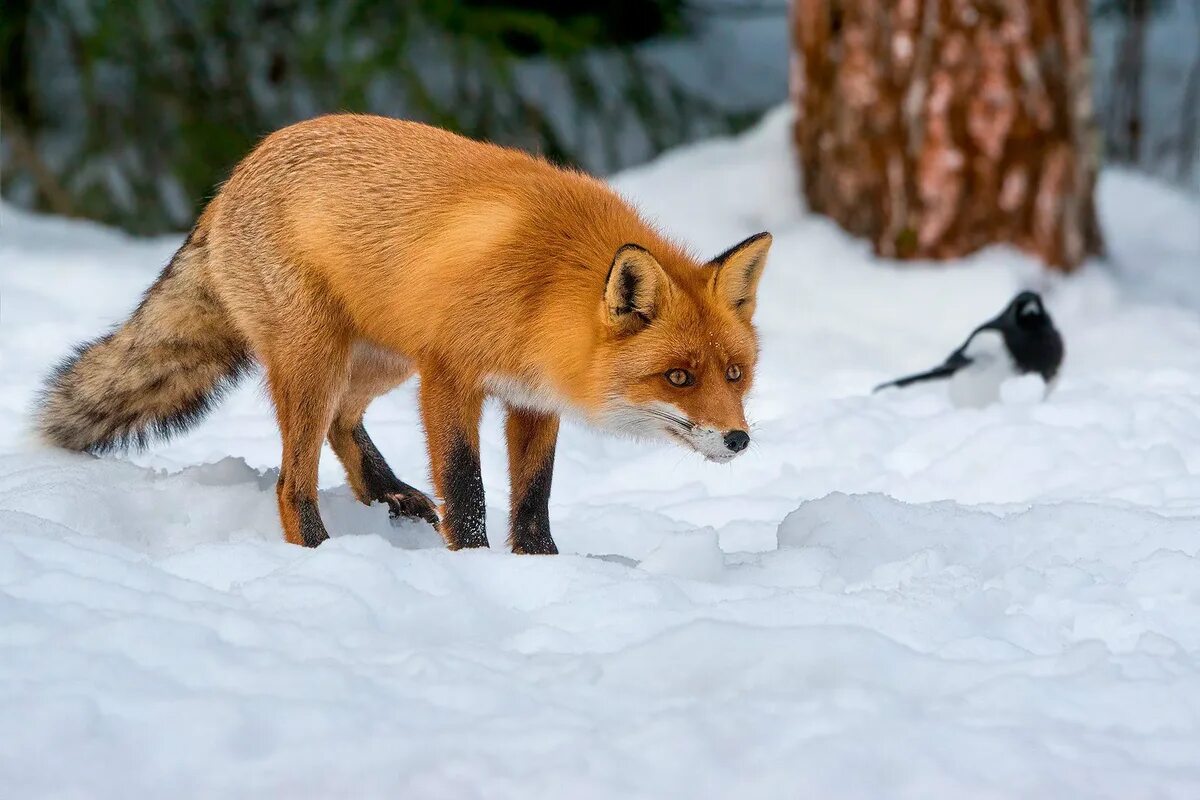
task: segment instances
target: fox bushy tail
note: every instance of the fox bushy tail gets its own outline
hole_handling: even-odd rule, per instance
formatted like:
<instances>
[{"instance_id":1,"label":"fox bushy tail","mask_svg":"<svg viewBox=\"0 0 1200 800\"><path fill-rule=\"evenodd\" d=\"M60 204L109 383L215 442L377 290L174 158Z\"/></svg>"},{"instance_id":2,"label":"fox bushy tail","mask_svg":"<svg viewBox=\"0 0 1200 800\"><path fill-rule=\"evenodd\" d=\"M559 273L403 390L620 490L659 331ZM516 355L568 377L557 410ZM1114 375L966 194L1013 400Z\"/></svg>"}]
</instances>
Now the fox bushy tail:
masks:
<instances>
[{"instance_id":1,"label":"fox bushy tail","mask_svg":"<svg viewBox=\"0 0 1200 800\"><path fill-rule=\"evenodd\" d=\"M195 230L146 294L130 318L111 333L78 346L49 376L36 408L37 429L48 442L67 449L99 453L115 449L145 447L153 438L166 438L195 424L252 365L248 350L222 305L208 286L205 274L206 247Z\"/></svg>"}]
</instances>

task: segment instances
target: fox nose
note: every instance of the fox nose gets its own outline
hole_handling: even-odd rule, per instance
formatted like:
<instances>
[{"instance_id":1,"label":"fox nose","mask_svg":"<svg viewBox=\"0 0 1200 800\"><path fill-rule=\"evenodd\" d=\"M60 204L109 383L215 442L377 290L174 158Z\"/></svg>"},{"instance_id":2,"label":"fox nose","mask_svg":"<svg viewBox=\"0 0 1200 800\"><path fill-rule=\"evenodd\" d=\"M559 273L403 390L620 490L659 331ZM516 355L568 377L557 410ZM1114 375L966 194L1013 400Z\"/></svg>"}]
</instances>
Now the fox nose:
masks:
<instances>
[{"instance_id":1,"label":"fox nose","mask_svg":"<svg viewBox=\"0 0 1200 800\"><path fill-rule=\"evenodd\" d=\"M746 449L750 442L750 437L745 431L739 430L734 430L725 434L723 438L724 443L727 448L734 453L738 453Z\"/></svg>"}]
</instances>

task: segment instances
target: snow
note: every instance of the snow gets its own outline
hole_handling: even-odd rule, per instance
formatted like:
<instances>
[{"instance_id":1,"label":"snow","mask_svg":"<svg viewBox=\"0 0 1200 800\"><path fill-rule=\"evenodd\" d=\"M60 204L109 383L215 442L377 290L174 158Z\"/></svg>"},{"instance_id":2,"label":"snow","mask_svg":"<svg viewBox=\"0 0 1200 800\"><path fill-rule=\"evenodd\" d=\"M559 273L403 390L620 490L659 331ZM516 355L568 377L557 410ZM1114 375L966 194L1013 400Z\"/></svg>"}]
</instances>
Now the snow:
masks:
<instances>
[{"instance_id":1,"label":"snow","mask_svg":"<svg viewBox=\"0 0 1200 800\"><path fill-rule=\"evenodd\" d=\"M481 433L492 551L448 553L428 525L390 526L385 508L357 505L331 452L323 457L321 507L333 539L312 551L281 542L273 488L280 444L261 388L250 381L192 433L138 455L96 459L47 450L30 440L27 411L42 375L74 344L124 317L180 240L135 240L95 226L0 209L0 787L11 797L758 797L1196 797L1200 791L1200 303L1200 206L1194 198L1126 172L1106 172L1098 196L1113 263L1093 263L1073 278L1048 277L1020 253L997 247L955 265L891 265L799 205L783 110L741 138L696 145L614 178L615 185L700 252L713 254L758 229L776 234L758 308L763 350L752 406L754 446L732 464L716 466L680 450L609 439L568 424L561 438L550 513L562 556L513 556L502 551L507 498L502 426L493 409ZM943 384L871 395L875 383L936 363L1025 286L1041 290L1068 346L1059 385L1043 403L1040 388L1014 381L985 409L955 409ZM412 386L372 406L366 425L402 479L428 486Z\"/></svg>"}]
</instances>

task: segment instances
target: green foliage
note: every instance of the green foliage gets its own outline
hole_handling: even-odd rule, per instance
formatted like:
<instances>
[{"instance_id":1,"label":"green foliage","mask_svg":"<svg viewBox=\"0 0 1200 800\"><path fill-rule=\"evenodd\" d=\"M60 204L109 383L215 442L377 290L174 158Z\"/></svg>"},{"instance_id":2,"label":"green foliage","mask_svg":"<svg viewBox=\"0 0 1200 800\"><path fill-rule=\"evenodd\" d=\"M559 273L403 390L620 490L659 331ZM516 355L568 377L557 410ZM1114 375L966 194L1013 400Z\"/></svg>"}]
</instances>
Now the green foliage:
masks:
<instances>
[{"instance_id":1,"label":"green foliage","mask_svg":"<svg viewBox=\"0 0 1200 800\"><path fill-rule=\"evenodd\" d=\"M0 30L5 66L4 125L14 145L5 149L4 192L28 204L107 221L141 234L184 228L231 167L266 133L296 120L331 111L361 111L416 118L473 136L526 147L559 161L604 170L622 167L621 137L635 129L657 152L700 132L728 131L745 123L745 117L727 113L685 89L632 45L651 36L685 32L684 0L645 0L615 4L592 0L564 3L553 0L415 0L399 3L376 0L42 0L35 4L7 0Z\"/></svg>"}]
</instances>

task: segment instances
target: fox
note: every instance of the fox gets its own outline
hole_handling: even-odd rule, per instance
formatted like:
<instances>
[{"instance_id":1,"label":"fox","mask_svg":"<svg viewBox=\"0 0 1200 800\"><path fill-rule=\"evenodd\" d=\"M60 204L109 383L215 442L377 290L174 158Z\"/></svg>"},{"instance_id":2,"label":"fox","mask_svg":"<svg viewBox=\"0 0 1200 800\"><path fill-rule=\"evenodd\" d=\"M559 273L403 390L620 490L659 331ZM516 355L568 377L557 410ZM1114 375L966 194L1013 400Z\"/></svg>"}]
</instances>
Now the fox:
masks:
<instances>
[{"instance_id":1,"label":"fox","mask_svg":"<svg viewBox=\"0 0 1200 800\"><path fill-rule=\"evenodd\" d=\"M145 446L192 428L239 379L261 368L283 443L275 496L285 541L314 548L329 538L317 502L318 461L326 439L341 462L355 497L364 504L386 503L392 517L426 520L437 529L450 549L488 547L478 427L487 400L503 404L510 484L508 545L514 553L557 554L548 512L557 437L563 417L615 434L674 443L716 462L729 462L751 444L743 405L754 378L759 346L752 315L772 236L759 232L705 262L659 231L603 180L516 149L474 140L422 123L371 115L333 114L289 125L265 137L238 163L201 212L190 232L127 320L102 337L80 345L48 376L36 408L36 429L50 445L93 454ZM371 401L415 376L434 498L397 477L363 425Z\"/></svg>"}]
</instances>

